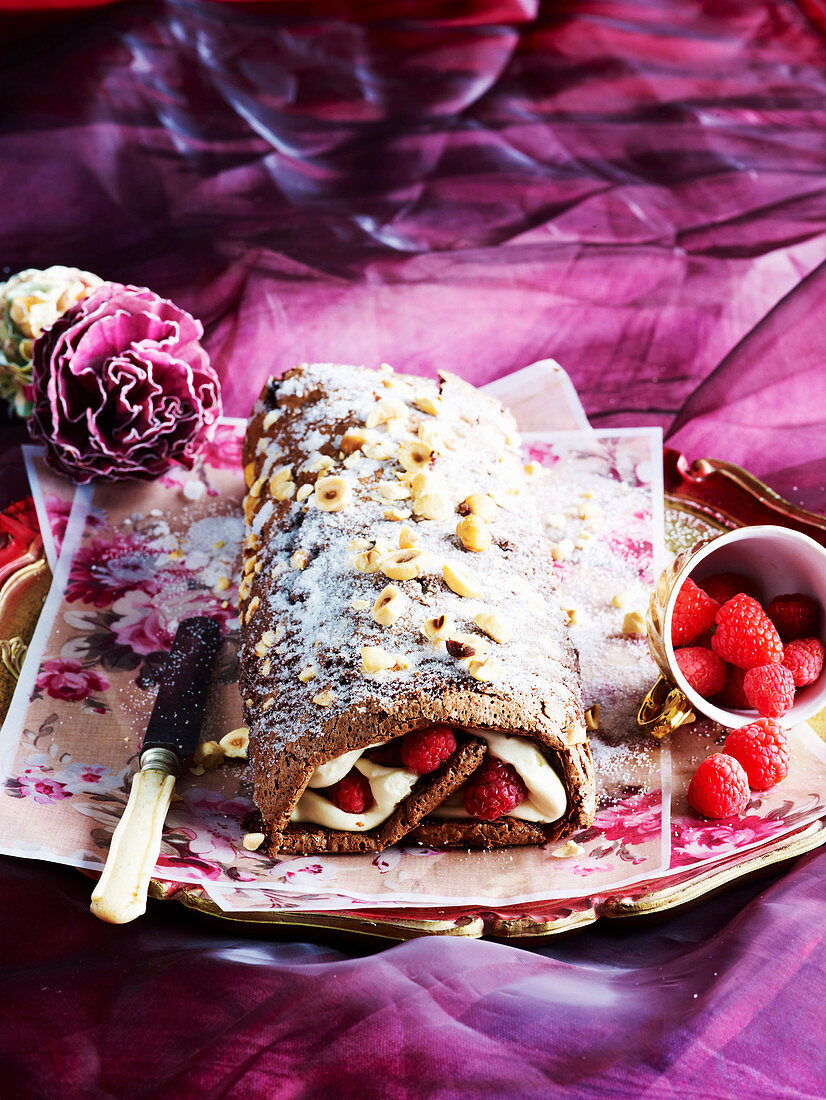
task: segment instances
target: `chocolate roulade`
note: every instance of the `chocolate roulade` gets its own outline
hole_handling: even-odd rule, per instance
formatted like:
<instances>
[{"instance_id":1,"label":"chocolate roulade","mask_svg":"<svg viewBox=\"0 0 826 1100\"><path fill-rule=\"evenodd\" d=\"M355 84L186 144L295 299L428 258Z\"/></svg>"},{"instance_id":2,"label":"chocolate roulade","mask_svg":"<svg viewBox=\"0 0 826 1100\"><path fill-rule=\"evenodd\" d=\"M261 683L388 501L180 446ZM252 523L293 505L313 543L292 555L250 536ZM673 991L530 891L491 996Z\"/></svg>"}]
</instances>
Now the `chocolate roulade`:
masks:
<instances>
[{"instance_id":1,"label":"chocolate roulade","mask_svg":"<svg viewBox=\"0 0 826 1100\"><path fill-rule=\"evenodd\" d=\"M247 532L240 594L242 630L241 679L254 790L270 852L377 851L405 837L435 846L496 846L545 843L592 823L595 806L593 775L579 686L578 661L551 583L551 560L530 493L513 420L496 402L455 376L445 374L437 381L349 366L300 365L280 379L270 379L253 410L245 442Z\"/></svg>"}]
</instances>

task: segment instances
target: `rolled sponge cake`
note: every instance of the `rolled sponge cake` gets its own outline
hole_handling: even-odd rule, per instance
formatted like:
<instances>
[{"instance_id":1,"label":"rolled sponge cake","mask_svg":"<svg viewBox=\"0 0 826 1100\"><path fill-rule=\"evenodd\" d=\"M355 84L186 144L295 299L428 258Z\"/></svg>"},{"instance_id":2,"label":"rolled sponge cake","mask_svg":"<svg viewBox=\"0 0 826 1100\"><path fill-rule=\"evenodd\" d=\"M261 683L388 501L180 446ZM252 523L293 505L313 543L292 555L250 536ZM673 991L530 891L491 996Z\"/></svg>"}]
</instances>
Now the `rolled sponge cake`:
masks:
<instances>
[{"instance_id":1,"label":"rolled sponge cake","mask_svg":"<svg viewBox=\"0 0 826 1100\"><path fill-rule=\"evenodd\" d=\"M576 654L553 589L551 561L522 463L514 421L496 402L455 376L443 373L438 381L338 364L304 364L267 383L251 414L244 450L247 529L240 597L242 630L241 679L255 797L270 852L377 851L404 837L436 846L485 847L545 843L592 823L595 806L593 772L583 713ZM491 755L504 760L521 776L529 794L522 804L491 822L471 818L463 807L463 787ZM455 730L457 750L435 770L422 776L404 766L399 753L404 735L437 723ZM351 813L335 804L335 785L355 769L370 785L364 813Z\"/></svg>"}]
</instances>

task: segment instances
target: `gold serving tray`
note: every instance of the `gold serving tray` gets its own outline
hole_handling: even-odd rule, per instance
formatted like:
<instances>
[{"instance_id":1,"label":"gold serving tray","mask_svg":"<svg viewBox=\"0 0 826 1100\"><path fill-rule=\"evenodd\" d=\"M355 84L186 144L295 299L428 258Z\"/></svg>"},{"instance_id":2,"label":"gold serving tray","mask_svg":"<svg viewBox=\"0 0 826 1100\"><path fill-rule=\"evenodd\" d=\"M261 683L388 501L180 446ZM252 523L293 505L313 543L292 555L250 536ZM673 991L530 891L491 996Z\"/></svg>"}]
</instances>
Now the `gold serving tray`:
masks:
<instances>
[{"instance_id":1,"label":"gold serving tray","mask_svg":"<svg viewBox=\"0 0 826 1100\"><path fill-rule=\"evenodd\" d=\"M663 916L706 899L736 883L772 873L826 842L826 820L821 820L757 849L732 856L721 865L660 875L655 880L593 897L488 909L413 909L304 912L281 910L234 914L224 912L198 888L153 879L149 893L155 899L176 901L208 919L221 919L252 932L278 937L346 940L403 941L429 935L497 939L527 946L551 936L573 933L598 921L639 922ZM714 533L751 523L772 522L802 530L826 544L826 519L787 503L744 469L703 459L689 467L677 453L666 451L666 542L675 553ZM0 716L4 716L51 579L39 540L39 548L30 548L0 588ZM809 723L826 740L826 710Z\"/></svg>"}]
</instances>

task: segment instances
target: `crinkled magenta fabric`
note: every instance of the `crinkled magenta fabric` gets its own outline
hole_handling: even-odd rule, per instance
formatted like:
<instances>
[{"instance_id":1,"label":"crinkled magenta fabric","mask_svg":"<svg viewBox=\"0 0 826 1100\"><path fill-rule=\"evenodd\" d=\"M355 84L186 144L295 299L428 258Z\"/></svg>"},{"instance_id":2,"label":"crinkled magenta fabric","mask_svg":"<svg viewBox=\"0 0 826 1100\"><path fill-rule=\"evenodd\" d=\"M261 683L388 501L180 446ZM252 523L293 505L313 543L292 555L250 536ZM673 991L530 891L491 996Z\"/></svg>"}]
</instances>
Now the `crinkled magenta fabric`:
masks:
<instances>
[{"instance_id":1,"label":"crinkled magenta fabric","mask_svg":"<svg viewBox=\"0 0 826 1100\"><path fill-rule=\"evenodd\" d=\"M479 384L547 355L566 366L596 426L657 423L684 452L742 463L796 501L826 508L826 372L824 368L826 41L816 23L818 0L734 0L395 1L237 4L172 0L10 18L0 33L0 261L8 270L66 262L170 296L202 319L230 413L243 415L266 375L305 359L350 360L430 373L447 366ZM465 1097L576 1096L820 1097L826 1094L821 1021L826 959L822 929L826 855L813 855L770 885L742 887L656 926L622 932L598 928L531 952L500 944L431 939L359 955L351 945L279 944L201 921L170 902L134 926L109 929L87 915L89 884L71 871L0 861L0 1075L2 1096ZM0 437L5 469L14 434Z\"/></svg>"}]
</instances>

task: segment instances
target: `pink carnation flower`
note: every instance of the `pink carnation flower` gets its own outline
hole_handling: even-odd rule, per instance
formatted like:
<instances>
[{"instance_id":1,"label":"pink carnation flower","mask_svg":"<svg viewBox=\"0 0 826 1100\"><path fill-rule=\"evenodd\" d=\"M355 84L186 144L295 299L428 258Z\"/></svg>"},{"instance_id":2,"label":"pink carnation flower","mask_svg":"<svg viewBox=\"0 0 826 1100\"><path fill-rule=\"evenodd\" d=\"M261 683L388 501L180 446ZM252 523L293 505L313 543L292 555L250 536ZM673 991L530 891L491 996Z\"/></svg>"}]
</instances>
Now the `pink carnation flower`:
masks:
<instances>
[{"instance_id":1,"label":"pink carnation flower","mask_svg":"<svg viewBox=\"0 0 826 1100\"><path fill-rule=\"evenodd\" d=\"M33 350L31 398L35 406L29 424L31 436L45 445L47 460L54 470L84 484L92 479L155 478L177 462L188 468L213 432L221 411L220 383L200 342L203 326L188 313L147 289L107 282L69 309L36 339Z\"/></svg>"}]
</instances>

